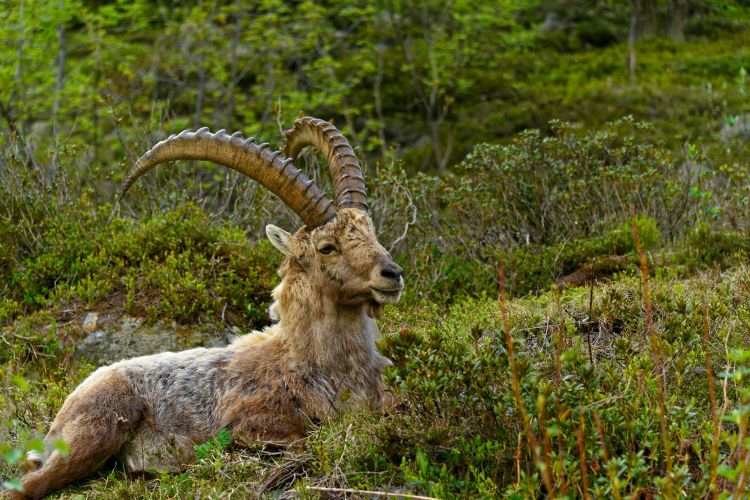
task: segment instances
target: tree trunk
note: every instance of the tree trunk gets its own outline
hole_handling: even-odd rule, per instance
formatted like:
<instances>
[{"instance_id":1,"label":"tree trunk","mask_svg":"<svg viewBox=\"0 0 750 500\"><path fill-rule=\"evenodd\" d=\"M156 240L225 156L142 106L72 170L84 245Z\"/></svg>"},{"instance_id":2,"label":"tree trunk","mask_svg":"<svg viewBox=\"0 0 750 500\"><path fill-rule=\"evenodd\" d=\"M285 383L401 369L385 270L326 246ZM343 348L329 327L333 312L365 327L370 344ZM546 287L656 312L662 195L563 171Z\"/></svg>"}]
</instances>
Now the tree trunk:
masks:
<instances>
[{"instance_id":1,"label":"tree trunk","mask_svg":"<svg viewBox=\"0 0 750 500\"><path fill-rule=\"evenodd\" d=\"M0 115L6 120L9 130L11 134L17 137L19 136L17 128L16 129L15 119L10 109L4 105L2 101L0 101Z\"/></svg>"},{"instance_id":2,"label":"tree trunk","mask_svg":"<svg viewBox=\"0 0 750 500\"><path fill-rule=\"evenodd\" d=\"M234 128L235 92L236 90L238 70L238 52L242 31L242 26L243 12L238 1L237 6L235 25L231 48L230 71L230 78L229 87L226 94L226 103L224 115L228 121L227 123Z\"/></svg>"},{"instance_id":3,"label":"tree trunk","mask_svg":"<svg viewBox=\"0 0 750 500\"><path fill-rule=\"evenodd\" d=\"M385 131L385 120L382 108L382 95L381 88L383 76L383 49L378 49L377 69L377 73L374 81L374 85L373 89L376 115L378 122L378 136L380 144L381 154L381 161L385 161L387 154L387 145Z\"/></svg>"},{"instance_id":4,"label":"tree trunk","mask_svg":"<svg viewBox=\"0 0 750 500\"><path fill-rule=\"evenodd\" d=\"M205 59L205 45L206 47L205 37L198 37L198 42L194 51L197 53L198 79L193 125L197 128L201 126L203 111L203 106L206 90L206 85L207 63ZM203 2L199 1L197 5L201 7ZM206 22L213 16L213 11L211 15ZM198 28L199 30L203 28Z\"/></svg>"},{"instance_id":5,"label":"tree trunk","mask_svg":"<svg viewBox=\"0 0 750 500\"><path fill-rule=\"evenodd\" d=\"M64 84L66 53L66 43L65 20L59 22L57 29L57 40L58 44L57 65L54 99L52 109L52 114L51 118L53 135L55 144L51 159L52 173L57 169L57 158L59 146L59 126L58 121ZM60 11L59 15L63 15L65 7L64 0L61 0L59 4Z\"/></svg>"},{"instance_id":6,"label":"tree trunk","mask_svg":"<svg viewBox=\"0 0 750 500\"><path fill-rule=\"evenodd\" d=\"M651 36L655 36L658 31L658 23L656 7L656 2L653 0L636 0L636 8L638 15L638 31L635 36L639 38Z\"/></svg>"},{"instance_id":7,"label":"tree trunk","mask_svg":"<svg viewBox=\"0 0 750 500\"><path fill-rule=\"evenodd\" d=\"M667 28L667 35L671 38L678 41L684 41L684 29L689 16L689 7L688 0L671 0L669 12L669 16Z\"/></svg>"},{"instance_id":8,"label":"tree trunk","mask_svg":"<svg viewBox=\"0 0 750 500\"><path fill-rule=\"evenodd\" d=\"M195 107L193 124L196 128L201 126L202 115L203 111L203 101L205 96L206 82L206 68L202 55L199 57L198 84Z\"/></svg>"},{"instance_id":9,"label":"tree trunk","mask_svg":"<svg viewBox=\"0 0 750 500\"><path fill-rule=\"evenodd\" d=\"M16 115L20 121L20 125L23 130L23 123L24 117L23 107L25 100L23 78L23 63L25 39L24 20L24 0L19 0L18 4L19 34L18 45L16 53L16 64L14 69L13 84L11 87L6 109L8 116L12 116L12 110L16 108ZM18 101L18 106L15 105Z\"/></svg>"},{"instance_id":10,"label":"tree trunk","mask_svg":"<svg viewBox=\"0 0 750 500\"><path fill-rule=\"evenodd\" d=\"M94 74L90 91L90 117L92 128L92 146L91 150L92 156L92 162L96 162L99 154L99 144L100 136L98 122L99 111L98 107L99 101L99 95L102 73L100 68L102 67L101 48L97 26L87 23L86 26L87 34L93 42L93 49L92 54L95 61ZM153 98L151 102L157 102Z\"/></svg>"},{"instance_id":11,"label":"tree trunk","mask_svg":"<svg viewBox=\"0 0 750 500\"><path fill-rule=\"evenodd\" d=\"M631 0L631 7L630 24L628 36L628 73L629 83L631 84L635 83L636 60L636 52L635 43L637 34L636 33L638 26L638 14L639 10L638 8L639 0Z\"/></svg>"}]
</instances>

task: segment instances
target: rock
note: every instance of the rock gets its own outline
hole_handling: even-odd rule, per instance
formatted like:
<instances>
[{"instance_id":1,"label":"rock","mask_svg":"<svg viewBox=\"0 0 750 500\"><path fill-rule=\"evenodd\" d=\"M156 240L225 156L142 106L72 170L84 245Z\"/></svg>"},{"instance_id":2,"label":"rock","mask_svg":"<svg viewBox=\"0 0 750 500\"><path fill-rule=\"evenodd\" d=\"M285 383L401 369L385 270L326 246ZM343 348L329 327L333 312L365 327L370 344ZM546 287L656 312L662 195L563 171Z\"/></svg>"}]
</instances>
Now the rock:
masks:
<instances>
[{"instance_id":1,"label":"rock","mask_svg":"<svg viewBox=\"0 0 750 500\"><path fill-rule=\"evenodd\" d=\"M168 351L178 351L198 347L223 347L236 337L239 332L220 325L206 323L195 326L183 326L172 323L159 322L148 325L140 318L125 316L119 318L105 318L101 321L95 321L89 334L76 345L76 354L97 365L104 365L124 359Z\"/></svg>"},{"instance_id":2,"label":"rock","mask_svg":"<svg viewBox=\"0 0 750 500\"><path fill-rule=\"evenodd\" d=\"M88 333L92 332L96 329L98 320L98 313L94 312L89 312L85 317L82 326L83 330Z\"/></svg>"},{"instance_id":3,"label":"rock","mask_svg":"<svg viewBox=\"0 0 750 500\"><path fill-rule=\"evenodd\" d=\"M613 274L629 266L637 265L638 261L636 257L631 255L622 255L620 256L608 256L599 258L574 272L563 277L556 282L557 286L563 289L570 286L577 287L587 285L598 280L610 277Z\"/></svg>"},{"instance_id":4,"label":"rock","mask_svg":"<svg viewBox=\"0 0 750 500\"><path fill-rule=\"evenodd\" d=\"M750 140L750 114L743 114L735 116L730 116L722 127L719 134L721 141L728 142L735 140L740 140L745 141Z\"/></svg>"}]
</instances>

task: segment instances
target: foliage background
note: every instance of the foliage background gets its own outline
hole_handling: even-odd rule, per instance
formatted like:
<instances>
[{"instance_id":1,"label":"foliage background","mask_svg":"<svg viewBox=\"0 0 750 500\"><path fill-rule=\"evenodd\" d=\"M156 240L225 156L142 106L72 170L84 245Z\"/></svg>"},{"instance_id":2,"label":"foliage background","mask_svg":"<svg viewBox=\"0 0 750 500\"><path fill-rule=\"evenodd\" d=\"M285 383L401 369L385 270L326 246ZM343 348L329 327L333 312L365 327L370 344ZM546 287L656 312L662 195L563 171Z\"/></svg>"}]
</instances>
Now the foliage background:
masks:
<instances>
[{"instance_id":1,"label":"foliage background","mask_svg":"<svg viewBox=\"0 0 750 500\"><path fill-rule=\"evenodd\" d=\"M396 364L385 376L400 403L383 416L357 411L317 427L302 448L278 456L232 449L221 435L200 447L200 462L184 474L131 480L111 466L88 482L63 490L62 495L129 496L233 495L337 495L310 488L357 488L441 496L677 496L743 495L748 473L748 254L750 247L750 186L748 182L750 6L740 0L549 0L318 2L24 1L0 3L0 321L2 325L2 477L13 488L22 451L35 446L68 392L94 368L74 354L86 311L103 310L186 325L213 324L245 330L262 327L279 257L260 237L269 221L293 230L299 222L277 200L248 180L209 164L182 164L156 170L120 200L119 185L133 161L151 145L184 127L238 130L278 145L281 132L303 113L333 121L348 136L366 165L374 221L384 243L408 272L407 295L385 318L381 348ZM330 183L320 159L309 153L299 165L325 187ZM500 283L511 293L507 303L495 301ZM501 257L508 279L497 279ZM645 275L639 268L641 253L648 258Z\"/></svg>"}]
</instances>

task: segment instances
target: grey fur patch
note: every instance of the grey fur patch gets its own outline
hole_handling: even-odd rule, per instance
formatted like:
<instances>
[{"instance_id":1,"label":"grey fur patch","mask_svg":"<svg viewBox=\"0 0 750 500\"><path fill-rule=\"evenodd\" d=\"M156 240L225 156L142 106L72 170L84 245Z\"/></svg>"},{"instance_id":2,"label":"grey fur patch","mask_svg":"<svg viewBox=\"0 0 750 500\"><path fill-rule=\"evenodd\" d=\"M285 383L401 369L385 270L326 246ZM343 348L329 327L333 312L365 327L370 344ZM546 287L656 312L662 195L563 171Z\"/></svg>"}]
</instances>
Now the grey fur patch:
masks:
<instances>
[{"instance_id":1,"label":"grey fur patch","mask_svg":"<svg viewBox=\"0 0 750 500\"><path fill-rule=\"evenodd\" d=\"M41 465L44 461L44 454L36 450L29 450L26 454L26 459L29 461L33 462L37 462Z\"/></svg>"}]
</instances>

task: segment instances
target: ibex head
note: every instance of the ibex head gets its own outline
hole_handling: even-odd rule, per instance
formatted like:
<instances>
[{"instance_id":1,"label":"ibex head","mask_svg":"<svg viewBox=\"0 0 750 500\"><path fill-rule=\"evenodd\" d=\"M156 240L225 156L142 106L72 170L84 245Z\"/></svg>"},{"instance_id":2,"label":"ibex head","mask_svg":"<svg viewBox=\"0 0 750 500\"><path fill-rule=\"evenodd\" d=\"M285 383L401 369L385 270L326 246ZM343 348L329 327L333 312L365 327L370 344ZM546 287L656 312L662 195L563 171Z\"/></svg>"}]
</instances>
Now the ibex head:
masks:
<instances>
[{"instance_id":1,"label":"ibex head","mask_svg":"<svg viewBox=\"0 0 750 500\"><path fill-rule=\"evenodd\" d=\"M305 273L315 289L320 291L339 304L346 305L370 304L368 311L371 316L378 316L383 305L396 303L400 298L403 287L402 269L394 263L389 254L378 242L370 218L362 210L351 208L338 209L337 217L327 223L312 230L304 227L293 235L275 226L269 225L266 230L271 243L289 258L282 268L282 276L290 271Z\"/></svg>"},{"instance_id":2,"label":"ibex head","mask_svg":"<svg viewBox=\"0 0 750 500\"><path fill-rule=\"evenodd\" d=\"M283 152L290 157L285 159L280 151L272 151L267 143L257 144L253 138L245 140L239 132L229 135L223 129L212 134L206 127L195 132L186 130L157 144L140 158L123 184L123 194L144 173L160 163L188 159L208 160L238 171L256 180L282 199L306 224L293 235L271 224L266 229L270 242L288 258L282 267L282 275L290 271L304 273L316 289L343 305L370 304L369 313L377 317L384 304L398 303L403 287L402 271L378 241L371 221L367 213L367 198L364 180L358 159L345 137L331 124L319 119L306 117L297 120L285 134ZM318 148L326 158L334 183L336 205L292 163L306 145Z\"/></svg>"}]
</instances>

